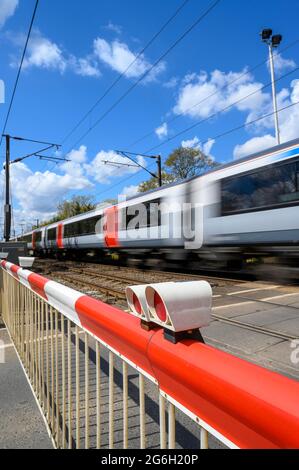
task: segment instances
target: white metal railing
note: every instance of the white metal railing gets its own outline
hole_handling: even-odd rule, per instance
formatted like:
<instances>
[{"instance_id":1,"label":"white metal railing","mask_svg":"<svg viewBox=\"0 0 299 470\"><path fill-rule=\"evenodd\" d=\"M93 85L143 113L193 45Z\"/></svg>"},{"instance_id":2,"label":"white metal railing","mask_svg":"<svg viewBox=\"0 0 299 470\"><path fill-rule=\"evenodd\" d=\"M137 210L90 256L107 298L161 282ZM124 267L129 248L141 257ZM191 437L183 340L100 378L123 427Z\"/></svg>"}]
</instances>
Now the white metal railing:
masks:
<instances>
[{"instance_id":1,"label":"white metal railing","mask_svg":"<svg viewBox=\"0 0 299 470\"><path fill-rule=\"evenodd\" d=\"M208 434L195 423L186 423L185 416L177 421L181 434L176 442L176 408L159 389L153 378L134 367L105 344L51 306L45 299L21 283L11 275L3 271L2 309L4 320L45 417L50 431L57 448L129 448L174 448L192 445L204 448L208 448ZM168 413L168 426L165 420Z\"/></svg>"}]
</instances>

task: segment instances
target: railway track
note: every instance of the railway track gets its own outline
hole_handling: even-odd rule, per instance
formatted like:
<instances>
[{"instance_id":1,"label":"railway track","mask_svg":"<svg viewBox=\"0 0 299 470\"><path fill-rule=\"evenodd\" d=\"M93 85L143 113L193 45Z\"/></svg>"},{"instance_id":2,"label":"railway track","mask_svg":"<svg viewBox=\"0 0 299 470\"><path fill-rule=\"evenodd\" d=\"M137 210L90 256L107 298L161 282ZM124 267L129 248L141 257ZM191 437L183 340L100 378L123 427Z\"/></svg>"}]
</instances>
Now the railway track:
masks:
<instances>
[{"instance_id":1,"label":"railway track","mask_svg":"<svg viewBox=\"0 0 299 470\"><path fill-rule=\"evenodd\" d=\"M69 261L65 263L54 262L49 264L37 263L37 267L46 275L50 275L57 280L73 288L79 289L108 303L114 304L122 308L127 307L125 292L125 288L129 285L133 285L147 283L173 281L202 280L207 280L214 287L223 287L230 286L247 282L247 281L239 279L228 279L221 277L208 277L199 275L179 273L143 270L135 268L119 267L114 266L71 262ZM264 334L284 340L292 340L297 338L297 336L288 334L262 326L254 325L231 318L226 317L213 312L211 317L217 321L236 326L252 331ZM244 301L249 301L248 297L240 295L235 295L234 297ZM270 303L256 298L254 302L266 303ZM282 305L271 301L271 305L280 307ZM224 298L226 294L222 294Z\"/></svg>"}]
</instances>

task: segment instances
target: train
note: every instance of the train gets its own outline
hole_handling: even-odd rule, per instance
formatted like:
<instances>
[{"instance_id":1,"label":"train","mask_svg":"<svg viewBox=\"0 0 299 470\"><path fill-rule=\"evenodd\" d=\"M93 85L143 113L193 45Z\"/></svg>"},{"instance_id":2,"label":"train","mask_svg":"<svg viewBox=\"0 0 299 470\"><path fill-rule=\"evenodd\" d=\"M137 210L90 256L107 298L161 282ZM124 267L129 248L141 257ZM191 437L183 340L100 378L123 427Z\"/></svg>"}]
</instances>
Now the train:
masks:
<instances>
[{"instance_id":1,"label":"train","mask_svg":"<svg viewBox=\"0 0 299 470\"><path fill-rule=\"evenodd\" d=\"M26 233L17 239L27 243L28 249L38 256L54 256L61 258L115 259L125 263L132 261L146 265L165 266L182 265L194 268L240 270L250 266L262 267L274 263L297 270L299 250L299 138L254 154L215 167L205 173L187 180L174 183L127 199L119 199L118 203L108 207L99 207L89 212Z\"/></svg>"}]
</instances>

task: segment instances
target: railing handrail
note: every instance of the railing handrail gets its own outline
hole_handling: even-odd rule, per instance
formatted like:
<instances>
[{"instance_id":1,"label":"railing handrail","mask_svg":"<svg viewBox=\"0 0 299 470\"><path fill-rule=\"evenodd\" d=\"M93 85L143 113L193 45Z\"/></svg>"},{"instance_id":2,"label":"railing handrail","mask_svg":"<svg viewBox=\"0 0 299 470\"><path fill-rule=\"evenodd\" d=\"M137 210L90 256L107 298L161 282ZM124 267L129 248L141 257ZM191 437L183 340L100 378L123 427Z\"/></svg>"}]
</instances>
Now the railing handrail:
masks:
<instances>
[{"instance_id":1,"label":"railing handrail","mask_svg":"<svg viewBox=\"0 0 299 470\"><path fill-rule=\"evenodd\" d=\"M130 363L158 383L161 393L165 393L176 405L199 422L203 422L236 446L243 448L299 448L299 409L298 405L299 387L298 382L205 344L190 339L174 344L164 339L162 330L158 327L148 332L141 328L139 319L118 308L105 303L5 261L1 261L1 266L11 275L46 300L68 318L89 332Z\"/></svg>"}]
</instances>

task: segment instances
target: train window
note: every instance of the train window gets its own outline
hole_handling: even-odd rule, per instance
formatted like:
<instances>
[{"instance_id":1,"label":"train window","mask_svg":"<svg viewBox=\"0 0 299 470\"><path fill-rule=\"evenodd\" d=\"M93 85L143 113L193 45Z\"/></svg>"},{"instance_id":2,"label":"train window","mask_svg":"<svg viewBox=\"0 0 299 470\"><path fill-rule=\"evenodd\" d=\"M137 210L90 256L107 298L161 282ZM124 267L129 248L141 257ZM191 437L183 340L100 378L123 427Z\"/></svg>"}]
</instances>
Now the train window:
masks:
<instances>
[{"instance_id":1,"label":"train window","mask_svg":"<svg viewBox=\"0 0 299 470\"><path fill-rule=\"evenodd\" d=\"M88 219L83 219L79 221L67 224L64 227L64 237L67 238L82 236L87 235L94 235L96 232L96 224L101 220L101 216L94 216L96 217L86 218Z\"/></svg>"},{"instance_id":2,"label":"train window","mask_svg":"<svg viewBox=\"0 0 299 470\"><path fill-rule=\"evenodd\" d=\"M136 229L149 227L161 226L160 204L160 199L153 200L131 206L126 208L126 225L127 229Z\"/></svg>"},{"instance_id":3,"label":"train window","mask_svg":"<svg viewBox=\"0 0 299 470\"><path fill-rule=\"evenodd\" d=\"M36 232L34 232L34 238L35 242L41 242L42 240L42 232L40 231Z\"/></svg>"},{"instance_id":4,"label":"train window","mask_svg":"<svg viewBox=\"0 0 299 470\"><path fill-rule=\"evenodd\" d=\"M47 232L47 240L50 241L55 241L56 239L56 227L54 228L48 229Z\"/></svg>"},{"instance_id":5,"label":"train window","mask_svg":"<svg viewBox=\"0 0 299 470\"><path fill-rule=\"evenodd\" d=\"M21 241L29 243L32 243L32 234L28 235L22 236Z\"/></svg>"},{"instance_id":6,"label":"train window","mask_svg":"<svg viewBox=\"0 0 299 470\"><path fill-rule=\"evenodd\" d=\"M246 174L232 177L222 180L221 184L222 216L245 212L261 210L268 210L272 208L289 205L299 205L299 161L288 163L278 163L274 165L268 166Z\"/></svg>"}]
</instances>

